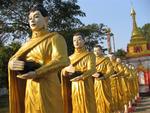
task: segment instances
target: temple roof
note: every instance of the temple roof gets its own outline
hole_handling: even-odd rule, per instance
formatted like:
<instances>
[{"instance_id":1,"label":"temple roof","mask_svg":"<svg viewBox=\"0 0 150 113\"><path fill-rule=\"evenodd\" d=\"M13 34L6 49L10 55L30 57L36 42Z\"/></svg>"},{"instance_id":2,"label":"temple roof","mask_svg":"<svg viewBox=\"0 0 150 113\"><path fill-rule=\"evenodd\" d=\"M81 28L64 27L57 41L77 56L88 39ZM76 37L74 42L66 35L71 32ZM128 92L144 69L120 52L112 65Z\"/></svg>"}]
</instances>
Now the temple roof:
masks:
<instances>
[{"instance_id":1,"label":"temple roof","mask_svg":"<svg viewBox=\"0 0 150 113\"><path fill-rule=\"evenodd\" d=\"M133 26L131 27L133 27L131 37L130 43L128 43L127 48L127 53L126 57L131 58L136 57L134 58L144 56L150 56L150 49L149 45L150 47L149 43L139 30L136 22L136 13L134 9L132 7L131 12L131 14L133 22Z\"/></svg>"}]
</instances>

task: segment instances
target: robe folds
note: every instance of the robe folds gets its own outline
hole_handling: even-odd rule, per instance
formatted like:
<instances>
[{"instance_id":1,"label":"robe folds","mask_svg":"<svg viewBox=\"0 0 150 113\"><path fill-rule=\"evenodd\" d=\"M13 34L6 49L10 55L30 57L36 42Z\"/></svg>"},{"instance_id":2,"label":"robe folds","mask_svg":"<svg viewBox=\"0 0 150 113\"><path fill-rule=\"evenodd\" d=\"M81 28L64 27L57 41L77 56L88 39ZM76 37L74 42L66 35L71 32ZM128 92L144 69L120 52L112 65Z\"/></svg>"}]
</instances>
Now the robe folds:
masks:
<instances>
[{"instance_id":1,"label":"robe folds","mask_svg":"<svg viewBox=\"0 0 150 113\"><path fill-rule=\"evenodd\" d=\"M113 73L112 66L110 61L108 57L100 56L98 57L96 57L96 66L97 72L99 72L103 74L102 76L106 78L103 79L95 78L94 84L95 94L97 109L97 113L112 113L113 111L112 96L111 90L110 87L111 87L110 84L110 78L109 78Z\"/></svg>"},{"instance_id":2,"label":"robe folds","mask_svg":"<svg viewBox=\"0 0 150 113\"><path fill-rule=\"evenodd\" d=\"M123 88L122 85L121 75L120 71L118 67L119 66L117 62L113 61L112 62L114 69L116 75L117 73L117 76L116 77L112 77L111 80L111 84L112 98L114 106L114 108L113 106L114 111L120 111L124 109L123 95L122 88Z\"/></svg>"},{"instance_id":3,"label":"robe folds","mask_svg":"<svg viewBox=\"0 0 150 113\"><path fill-rule=\"evenodd\" d=\"M62 84L64 104L66 108L65 109L66 112L64 113L97 113L96 110L96 105L94 91L94 85L93 81L92 74L94 74L96 70L95 63L95 56L93 53L86 51L84 48L79 51L75 51L74 54L73 54L69 57L70 59L71 64L75 67L75 71L79 71L83 74L79 75L80 76L82 77L82 80L75 81L71 81L63 77ZM69 92L71 93L68 93Z\"/></svg>"},{"instance_id":4,"label":"robe folds","mask_svg":"<svg viewBox=\"0 0 150 113\"><path fill-rule=\"evenodd\" d=\"M58 74L61 69L69 64L69 59L67 56L67 48L66 43L63 37L59 34L54 32L50 33L47 31L40 31L40 32L36 34L32 33L32 38L21 47L18 51L9 61L17 59L27 61L33 61L40 64L42 66L41 67L35 70L36 76L34 79L28 79L26 80L20 79L16 77L18 73L19 72L10 70L9 65L8 64L9 82L9 101L10 113L63 113L63 103L61 93L61 87L59 78Z\"/></svg>"}]
</instances>

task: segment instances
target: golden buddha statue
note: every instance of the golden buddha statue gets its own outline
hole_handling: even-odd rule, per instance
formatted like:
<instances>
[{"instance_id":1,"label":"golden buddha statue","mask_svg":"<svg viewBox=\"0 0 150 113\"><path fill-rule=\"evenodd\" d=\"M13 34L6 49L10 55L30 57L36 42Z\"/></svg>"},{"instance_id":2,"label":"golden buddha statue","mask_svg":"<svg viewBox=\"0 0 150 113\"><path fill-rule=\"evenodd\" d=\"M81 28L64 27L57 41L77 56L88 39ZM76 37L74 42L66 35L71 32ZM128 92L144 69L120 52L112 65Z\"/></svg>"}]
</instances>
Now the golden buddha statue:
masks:
<instances>
[{"instance_id":1,"label":"golden buddha statue","mask_svg":"<svg viewBox=\"0 0 150 113\"><path fill-rule=\"evenodd\" d=\"M135 99L138 104L140 101L139 87L138 73L135 67L135 66L132 65L132 69L134 77L134 80L135 92L136 93L135 96L136 94Z\"/></svg>"},{"instance_id":2,"label":"golden buddha statue","mask_svg":"<svg viewBox=\"0 0 150 113\"><path fill-rule=\"evenodd\" d=\"M124 105L122 99L123 101L123 96L122 87L121 78L123 70L120 66L120 64L116 62L116 58L113 54L111 55L110 56L110 60L113 66L114 73L115 74L111 76L111 84L112 98L114 106L114 111L116 112L120 112L124 110Z\"/></svg>"},{"instance_id":3,"label":"golden buddha statue","mask_svg":"<svg viewBox=\"0 0 150 113\"><path fill-rule=\"evenodd\" d=\"M58 72L64 67L68 65L69 65L69 59L67 55L67 48L66 43L63 37L59 34L55 32L50 33L47 29L48 19L48 13L42 5L38 4L34 6L30 9L29 16L29 24L32 31L32 35L31 39L27 42L10 58L8 66L9 82L9 101L10 113L63 113L63 103L61 93L61 86L60 81L58 76ZM39 67L32 69L32 67L23 73L24 69L26 64L30 64L28 62L36 63L40 65Z\"/></svg>"},{"instance_id":4,"label":"golden buddha statue","mask_svg":"<svg viewBox=\"0 0 150 113\"><path fill-rule=\"evenodd\" d=\"M129 73L130 73L129 77L128 81L129 79L129 88L130 94L129 107L129 112L134 112L135 110L135 106L132 105L135 103L135 97L137 93L136 92L136 87L134 83L134 74L132 69L132 65L130 64L126 65L128 66Z\"/></svg>"},{"instance_id":5,"label":"golden buddha statue","mask_svg":"<svg viewBox=\"0 0 150 113\"><path fill-rule=\"evenodd\" d=\"M92 52L88 52L85 47L85 42L81 33L76 33L73 37L73 43L75 50L73 54L69 57L70 59L71 65L66 69L65 67L63 70L63 77L64 75L62 82L62 92L64 101L65 113L97 113L96 110L96 105L94 91L94 87L92 75L93 74L96 72L95 56ZM69 81L66 81L67 78L69 78ZM73 74L73 70L74 68L74 72ZM67 93L70 92L71 90L71 93ZM70 85L67 84L72 84Z\"/></svg>"},{"instance_id":6,"label":"golden buddha statue","mask_svg":"<svg viewBox=\"0 0 150 113\"><path fill-rule=\"evenodd\" d=\"M113 68L111 63L108 57L103 56L102 47L98 45L94 47L94 53L96 56L96 65L97 73L93 74L94 79L95 77L94 84L95 94L97 109L97 113L112 113L113 111L112 106L113 108L112 97L111 91L110 86L111 88L110 82L110 78L109 78L113 73L114 72L112 68Z\"/></svg>"},{"instance_id":7,"label":"golden buddha statue","mask_svg":"<svg viewBox=\"0 0 150 113\"><path fill-rule=\"evenodd\" d=\"M128 77L130 73L128 73L126 68L125 64L122 63L120 58L116 58L116 62L118 63L118 67L121 73L120 72L121 76L120 78L121 80L122 89L123 95L122 96L122 100L124 107L124 113L128 113L128 103L130 99L130 95L128 85Z\"/></svg>"}]
</instances>

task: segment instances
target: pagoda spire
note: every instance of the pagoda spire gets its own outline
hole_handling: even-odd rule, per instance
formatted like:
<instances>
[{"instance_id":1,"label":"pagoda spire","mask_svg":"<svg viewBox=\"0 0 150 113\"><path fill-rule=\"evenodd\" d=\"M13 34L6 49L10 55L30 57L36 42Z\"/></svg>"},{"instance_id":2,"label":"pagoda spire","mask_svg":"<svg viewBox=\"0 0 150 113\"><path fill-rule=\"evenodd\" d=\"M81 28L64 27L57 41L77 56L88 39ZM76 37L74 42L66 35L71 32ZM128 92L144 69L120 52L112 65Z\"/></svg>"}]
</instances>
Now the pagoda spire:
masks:
<instances>
[{"instance_id":1,"label":"pagoda spire","mask_svg":"<svg viewBox=\"0 0 150 113\"><path fill-rule=\"evenodd\" d=\"M133 39L138 39L136 38L140 39L138 38L143 38L142 34L139 32L136 22L136 13L134 9L132 7L131 9L131 14L133 21L133 28L131 37L131 41Z\"/></svg>"}]
</instances>

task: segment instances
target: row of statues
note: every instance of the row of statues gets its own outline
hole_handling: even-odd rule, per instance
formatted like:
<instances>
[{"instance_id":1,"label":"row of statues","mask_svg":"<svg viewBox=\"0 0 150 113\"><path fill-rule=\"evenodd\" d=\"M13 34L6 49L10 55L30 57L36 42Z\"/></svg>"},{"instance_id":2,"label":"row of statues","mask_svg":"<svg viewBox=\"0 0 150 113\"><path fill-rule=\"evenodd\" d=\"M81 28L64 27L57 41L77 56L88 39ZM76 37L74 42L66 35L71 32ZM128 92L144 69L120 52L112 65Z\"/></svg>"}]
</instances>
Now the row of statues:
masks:
<instances>
[{"instance_id":1,"label":"row of statues","mask_svg":"<svg viewBox=\"0 0 150 113\"><path fill-rule=\"evenodd\" d=\"M115 113L123 111L127 112L127 107L131 105L131 100L137 98L138 90L138 84L137 73L132 65L127 66L121 63L121 60L113 55L107 56L103 55L101 46L98 45L94 47L93 52L87 51L85 47L85 41L83 36L80 32L73 35L73 44L75 49L73 54L68 57L66 43L63 37L59 34L55 32L48 32L47 28L48 20L48 13L42 5L36 5L31 8L29 15L29 24L32 31L32 36L10 59L8 64L9 84L9 112L12 113Z\"/></svg>"}]
</instances>

